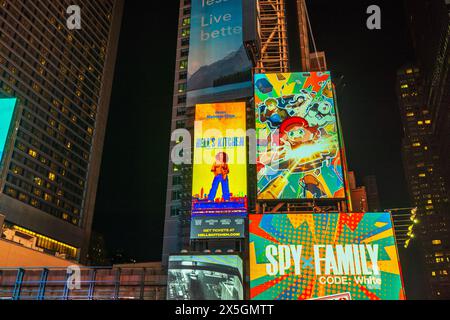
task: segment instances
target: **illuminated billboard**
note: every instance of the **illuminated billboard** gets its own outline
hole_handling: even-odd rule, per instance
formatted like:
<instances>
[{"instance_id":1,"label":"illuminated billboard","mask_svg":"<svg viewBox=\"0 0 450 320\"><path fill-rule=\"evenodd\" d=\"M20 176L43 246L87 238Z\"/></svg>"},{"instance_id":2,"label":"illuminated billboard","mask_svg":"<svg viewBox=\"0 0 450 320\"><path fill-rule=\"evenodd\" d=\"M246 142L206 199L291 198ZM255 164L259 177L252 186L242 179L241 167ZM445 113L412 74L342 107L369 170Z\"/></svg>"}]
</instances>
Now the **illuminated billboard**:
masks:
<instances>
[{"instance_id":1,"label":"illuminated billboard","mask_svg":"<svg viewBox=\"0 0 450 320\"><path fill-rule=\"evenodd\" d=\"M243 42L243 15L242 0L192 0L191 5L189 52L187 71L187 105L194 105L200 103L218 102L252 96L252 65L247 55Z\"/></svg>"},{"instance_id":2,"label":"illuminated billboard","mask_svg":"<svg viewBox=\"0 0 450 320\"><path fill-rule=\"evenodd\" d=\"M243 300L244 291L243 288L243 261L239 256L233 255L209 255L183 256L170 256L168 270L167 295L167 300Z\"/></svg>"},{"instance_id":3,"label":"illuminated billboard","mask_svg":"<svg viewBox=\"0 0 450 320\"><path fill-rule=\"evenodd\" d=\"M196 106L194 137L194 155L192 193L192 212L193 220L192 227L199 226L200 221L197 217L209 218L202 219L204 228L206 222L221 220L215 228L218 233L213 230L209 230L209 234L216 233L216 238L221 233L229 234L237 231L231 228L238 227L240 233L239 237L243 237L243 225L237 226L233 218L239 219L246 215L248 206L247 191L247 163L246 122L246 105L243 101L234 103L202 104ZM192 237L196 238L196 231L192 230Z\"/></svg>"},{"instance_id":4,"label":"illuminated billboard","mask_svg":"<svg viewBox=\"0 0 450 320\"><path fill-rule=\"evenodd\" d=\"M224 216L208 216L196 215L191 218L191 231L190 235L191 239L208 239L219 238L224 239L243 238L245 234L245 227L246 221L244 216L231 214Z\"/></svg>"},{"instance_id":5,"label":"illuminated billboard","mask_svg":"<svg viewBox=\"0 0 450 320\"><path fill-rule=\"evenodd\" d=\"M250 262L250 299L261 300L303 300L320 298L322 300L395 300L404 299L404 291L392 222L390 213L322 213L318 214L299 214L249 215L250 230L249 248Z\"/></svg>"},{"instance_id":6,"label":"illuminated billboard","mask_svg":"<svg viewBox=\"0 0 450 320\"><path fill-rule=\"evenodd\" d=\"M256 131L257 135L257 191L259 200L288 200L313 198L318 199L345 199L345 193L338 125L334 103L333 88L329 72L302 73L255 74Z\"/></svg>"},{"instance_id":7,"label":"illuminated billboard","mask_svg":"<svg viewBox=\"0 0 450 320\"><path fill-rule=\"evenodd\" d=\"M15 108L17 99L13 98L0 98L0 165L3 158L3 154L5 150L5 147L10 129Z\"/></svg>"}]
</instances>

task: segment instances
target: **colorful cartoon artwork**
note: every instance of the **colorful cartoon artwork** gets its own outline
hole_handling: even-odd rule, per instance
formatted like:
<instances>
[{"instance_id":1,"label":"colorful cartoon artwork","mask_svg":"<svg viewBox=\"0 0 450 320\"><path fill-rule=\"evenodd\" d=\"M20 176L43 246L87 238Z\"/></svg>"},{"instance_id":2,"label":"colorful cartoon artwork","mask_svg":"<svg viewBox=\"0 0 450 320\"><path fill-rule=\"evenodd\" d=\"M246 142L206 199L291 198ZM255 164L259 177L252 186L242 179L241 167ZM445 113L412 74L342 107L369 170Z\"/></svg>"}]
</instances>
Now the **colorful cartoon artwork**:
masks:
<instances>
[{"instance_id":1,"label":"colorful cartoon artwork","mask_svg":"<svg viewBox=\"0 0 450 320\"><path fill-rule=\"evenodd\" d=\"M331 78L329 72L255 74L256 129L257 137L257 176L258 200L274 200L320 198L345 198L344 184L341 153Z\"/></svg>"},{"instance_id":2,"label":"colorful cartoon artwork","mask_svg":"<svg viewBox=\"0 0 450 320\"><path fill-rule=\"evenodd\" d=\"M256 300L304 300L321 298L321 300L401 300L405 298L397 250L391 216L387 211L382 213L338 213L316 214L281 214L249 215L250 298Z\"/></svg>"},{"instance_id":3,"label":"colorful cartoon artwork","mask_svg":"<svg viewBox=\"0 0 450 320\"><path fill-rule=\"evenodd\" d=\"M192 215L203 214L217 215L226 214L247 214L247 173L246 140L246 103L233 103L201 104L196 106L196 116L193 176L192 195Z\"/></svg>"}]
</instances>

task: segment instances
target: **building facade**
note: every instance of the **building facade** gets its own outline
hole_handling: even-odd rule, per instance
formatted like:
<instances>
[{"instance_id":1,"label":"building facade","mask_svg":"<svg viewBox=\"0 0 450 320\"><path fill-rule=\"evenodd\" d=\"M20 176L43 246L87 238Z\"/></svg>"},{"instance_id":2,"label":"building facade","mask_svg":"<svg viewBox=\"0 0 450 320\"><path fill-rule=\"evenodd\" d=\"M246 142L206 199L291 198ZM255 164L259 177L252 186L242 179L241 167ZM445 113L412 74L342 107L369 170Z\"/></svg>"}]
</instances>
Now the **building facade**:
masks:
<instances>
[{"instance_id":1,"label":"building facade","mask_svg":"<svg viewBox=\"0 0 450 320\"><path fill-rule=\"evenodd\" d=\"M91 230L99 172L109 106L123 6L123 0L87 1L76 1L72 4L65 1L20 1L2 0L0 5L0 92L5 96L18 98L16 129L9 142L11 151L5 155L0 187L0 211L5 217L5 228L12 230L19 228L22 233L36 238L37 246L46 252L64 255L67 259L82 260L87 252ZM81 7L81 28L72 30L68 26L68 7L78 2Z\"/></svg>"},{"instance_id":2,"label":"building facade","mask_svg":"<svg viewBox=\"0 0 450 320\"><path fill-rule=\"evenodd\" d=\"M436 141L433 136L432 114L426 101L421 72L417 67L406 67L398 71L397 78L397 88L400 111L404 132L402 147L405 174L408 184L412 207L417 207L416 215L419 223L415 233L419 238L425 255L424 260L426 267L427 277L430 287L430 298L437 299L450 297L450 280L449 276L450 268L449 200L441 170L438 150L436 146Z\"/></svg>"},{"instance_id":3,"label":"building facade","mask_svg":"<svg viewBox=\"0 0 450 320\"><path fill-rule=\"evenodd\" d=\"M168 256L190 248L190 227L192 180L192 165L185 164L177 165L169 161L166 202L164 238L163 245L163 265L167 265ZM270 1L266 0L258 0L257 4L258 8L259 34L261 45L260 58L256 61L255 72L289 72L289 59L287 37L287 25L285 0ZM187 104L187 71L189 51L191 6L191 0L181 0L179 12L175 75L171 130L185 129L193 133L195 110L195 106ZM170 147L171 152L173 148L179 141L173 141ZM239 250L239 244L236 244L236 249Z\"/></svg>"}]
</instances>

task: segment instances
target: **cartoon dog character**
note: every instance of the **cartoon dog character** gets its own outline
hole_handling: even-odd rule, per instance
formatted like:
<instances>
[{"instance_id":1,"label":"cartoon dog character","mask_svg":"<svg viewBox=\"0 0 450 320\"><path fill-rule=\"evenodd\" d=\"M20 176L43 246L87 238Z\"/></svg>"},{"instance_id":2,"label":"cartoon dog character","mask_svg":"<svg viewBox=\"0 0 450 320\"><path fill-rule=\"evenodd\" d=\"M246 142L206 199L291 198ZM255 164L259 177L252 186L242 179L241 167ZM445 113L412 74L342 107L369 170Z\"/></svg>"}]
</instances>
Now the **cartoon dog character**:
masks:
<instances>
[{"instance_id":1,"label":"cartoon dog character","mask_svg":"<svg viewBox=\"0 0 450 320\"><path fill-rule=\"evenodd\" d=\"M315 103L308 109L304 118L307 120L310 126L318 126L320 127L326 125L326 124L334 121L334 117L332 113L332 104L327 101L324 101Z\"/></svg>"}]
</instances>

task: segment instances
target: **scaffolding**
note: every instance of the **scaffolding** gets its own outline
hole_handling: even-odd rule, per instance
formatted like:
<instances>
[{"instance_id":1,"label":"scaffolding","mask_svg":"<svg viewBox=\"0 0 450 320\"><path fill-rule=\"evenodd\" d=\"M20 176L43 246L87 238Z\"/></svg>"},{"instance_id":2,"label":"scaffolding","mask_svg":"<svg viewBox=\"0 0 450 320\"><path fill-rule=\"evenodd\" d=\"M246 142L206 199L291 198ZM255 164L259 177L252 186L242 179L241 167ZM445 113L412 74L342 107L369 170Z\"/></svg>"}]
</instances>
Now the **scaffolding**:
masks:
<instances>
[{"instance_id":1,"label":"scaffolding","mask_svg":"<svg viewBox=\"0 0 450 320\"><path fill-rule=\"evenodd\" d=\"M289 72L288 43L285 0L257 0L258 19L259 23L258 28L261 44L260 58L257 64L255 71L257 73Z\"/></svg>"}]
</instances>

